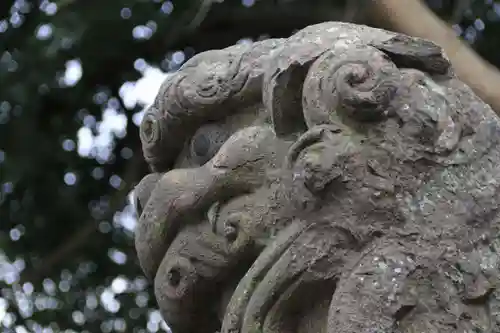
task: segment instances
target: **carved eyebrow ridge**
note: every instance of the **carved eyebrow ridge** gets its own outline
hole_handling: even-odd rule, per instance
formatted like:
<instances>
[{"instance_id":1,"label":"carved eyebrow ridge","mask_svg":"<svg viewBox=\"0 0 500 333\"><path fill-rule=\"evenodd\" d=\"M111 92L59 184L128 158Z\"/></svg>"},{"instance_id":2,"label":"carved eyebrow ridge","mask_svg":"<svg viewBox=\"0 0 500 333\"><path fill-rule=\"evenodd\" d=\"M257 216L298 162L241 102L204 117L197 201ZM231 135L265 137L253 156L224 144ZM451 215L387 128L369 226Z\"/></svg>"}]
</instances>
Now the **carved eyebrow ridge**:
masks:
<instances>
[{"instance_id":1,"label":"carved eyebrow ridge","mask_svg":"<svg viewBox=\"0 0 500 333\"><path fill-rule=\"evenodd\" d=\"M141 127L141 140L145 159L155 172L165 172L170 170L184 146L185 141L203 124L223 118L238 109L261 101L262 80L264 73L262 66L270 52L278 46L268 41L261 41L248 45L235 45L221 50L207 51L199 54L189 60L176 72L168 76L161 86L153 104L146 110ZM148 135L143 133L151 130L152 126L146 122L158 122L156 128L160 133L156 133L153 140L148 140Z\"/></svg>"}]
</instances>

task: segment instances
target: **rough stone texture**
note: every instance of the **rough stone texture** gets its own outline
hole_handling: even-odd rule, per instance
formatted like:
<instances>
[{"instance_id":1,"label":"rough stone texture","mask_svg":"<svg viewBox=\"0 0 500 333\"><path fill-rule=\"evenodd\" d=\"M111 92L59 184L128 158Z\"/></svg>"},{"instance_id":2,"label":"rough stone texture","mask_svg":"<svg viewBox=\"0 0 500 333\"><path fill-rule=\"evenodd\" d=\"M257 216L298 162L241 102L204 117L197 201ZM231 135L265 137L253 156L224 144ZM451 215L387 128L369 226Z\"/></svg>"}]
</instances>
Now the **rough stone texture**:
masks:
<instances>
[{"instance_id":1,"label":"rough stone texture","mask_svg":"<svg viewBox=\"0 0 500 333\"><path fill-rule=\"evenodd\" d=\"M153 171L136 187L139 224L136 235L136 246L142 270L153 283L161 312L175 333L215 332L230 333L266 333L500 332L499 249L500 124L494 112L457 78L441 48L427 41L364 26L331 22L308 27L287 39L274 39L198 54L166 80L141 125L141 138L145 157Z\"/></svg>"}]
</instances>

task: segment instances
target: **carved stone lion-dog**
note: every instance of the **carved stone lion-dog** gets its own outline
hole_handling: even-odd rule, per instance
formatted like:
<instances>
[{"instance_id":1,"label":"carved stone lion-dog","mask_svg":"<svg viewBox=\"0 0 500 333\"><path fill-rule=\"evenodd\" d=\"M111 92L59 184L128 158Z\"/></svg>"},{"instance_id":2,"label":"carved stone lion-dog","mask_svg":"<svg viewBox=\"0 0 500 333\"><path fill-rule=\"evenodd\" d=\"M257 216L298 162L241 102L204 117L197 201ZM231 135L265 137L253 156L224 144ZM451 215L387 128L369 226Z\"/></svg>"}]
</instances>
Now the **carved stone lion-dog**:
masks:
<instances>
[{"instance_id":1,"label":"carved stone lion-dog","mask_svg":"<svg viewBox=\"0 0 500 333\"><path fill-rule=\"evenodd\" d=\"M165 80L154 103L145 113L140 130L144 156L152 170L135 189L138 220L136 247L143 273L154 283L155 295L162 314L174 333L271 333L500 332L499 247L500 123L493 111L457 78L442 48L428 41L370 27L331 21L307 27L286 39L271 39L198 54Z\"/></svg>"}]
</instances>

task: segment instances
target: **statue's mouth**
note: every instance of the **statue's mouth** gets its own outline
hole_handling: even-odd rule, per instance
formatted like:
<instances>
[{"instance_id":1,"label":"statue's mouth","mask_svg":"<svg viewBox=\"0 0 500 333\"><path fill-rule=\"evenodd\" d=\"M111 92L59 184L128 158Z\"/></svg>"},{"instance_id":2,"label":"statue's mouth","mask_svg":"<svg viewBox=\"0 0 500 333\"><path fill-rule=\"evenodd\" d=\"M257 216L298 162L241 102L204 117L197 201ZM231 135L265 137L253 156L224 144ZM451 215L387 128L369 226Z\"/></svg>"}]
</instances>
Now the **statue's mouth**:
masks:
<instances>
[{"instance_id":1,"label":"statue's mouth","mask_svg":"<svg viewBox=\"0 0 500 333\"><path fill-rule=\"evenodd\" d=\"M207 305L213 310L219 310L219 316L212 311L207 311L198 318L205 317L207 322L218 327L222 323L221 332L231 332L231 327L240 327L244 322L260 320L294 281L298 274L290 274L290 264L293 260L290 250L293 243L308 227L303 221L292 221L262 248L258 246L254 249L254 239L241 229L236 228L236 236L226 235L232 241L225 243L212 228L212 223L225 226L225 223L210 222L210 217L206 222L186 227L174 236L172 241L162 243L167 249L163 256L164 260L158 269L154 271L155 279L155 290L159 302L168 323L179 332L190 330L191 325L199 325L190 321L194 313L202 314L201 304ZM180 224L172 218L160 225L172 227ZM241 226L244 221L233 221L230 215L224 215L224 220ZM236 217L249 218L240 209ZM215 315L220 319L215 322L207 317ZM239 281L238 286L230 284ZM263 252L256 253L259 247Z\"/></svg>"},{"instance_id":2,"label":"statue's mouth","mask_svg":"<svg viewBox=\"0 0 500 333\"><path fill-rule=\"evenodd\" d=\"M227 333L236 332L247 333L252 329L261 328L267 326L265 322L268 315L279 301L282 295L287 295L299 279L307 266L299 264L293 265L298 262L292 246L299 236L303 235L307 227L302 221L294 221L290 225L280 232L274 241L266 247L241 280L234 292L225 310L225 314L222 324L221 333Z\"/></svg>"},{"instance_id":3,"label":"statue's mouth","mask_svg":"<svg viewBox=\"0 0 500 333\"><path fill-rule=\"evenodd\" d=\"M251 333L252 328L267 331L270 327L281 325L280 318L285 307L289 304L288 298L294 297L311 275L313 265L328 254L328 246L321 245L321 233L309 232L314 224L298 219L288 219L281 221L285 226L272 238L266 241L265 247L256 246L263 250L257 254L254 250L246 251L253 248L254 238L249 236L243 229L237 229L236 235L229 244L228 253L221 255L217 242L211 245L210 240L219 237L213 232L210 217L205 223L201 223L198 227L188 228L171 243L166 257L167 262L179 255L196 260L191 263L194 267L193 274L198 275L199 282L186 280L187 292L181 299L176 297L164 301L163 306L169 319L176 321L178 316L184 323L179 331L190 331L183 328L193 324L191 320L193 312L200 314L202 304L211 303L217 313L204 313L211 327L220 327L220 333ZM161 300L167 292L161 280L174 266L161 269L160 279L157 283L159 287L157 297ZM203 247L197 252L198 246L193 247L188 257L182 244L189 239L196 239L197 244L206 243L208 247ZM226 257L206 273L205 261L213 255L214 258L221 256ZM219 225L226 225L222 221L234 223L234 225L245 225L244 221L233 221L230 214L221 218L221 223L213 222ZM238 210L237 216L242 219L249 218L243 210ZM208 319L215 315L216 322ZM232 208L237 211L237 205ZM230 283L240 281L235 285ZM208 283L203 283L203 278Z\"/></svg>"}]
</instances>

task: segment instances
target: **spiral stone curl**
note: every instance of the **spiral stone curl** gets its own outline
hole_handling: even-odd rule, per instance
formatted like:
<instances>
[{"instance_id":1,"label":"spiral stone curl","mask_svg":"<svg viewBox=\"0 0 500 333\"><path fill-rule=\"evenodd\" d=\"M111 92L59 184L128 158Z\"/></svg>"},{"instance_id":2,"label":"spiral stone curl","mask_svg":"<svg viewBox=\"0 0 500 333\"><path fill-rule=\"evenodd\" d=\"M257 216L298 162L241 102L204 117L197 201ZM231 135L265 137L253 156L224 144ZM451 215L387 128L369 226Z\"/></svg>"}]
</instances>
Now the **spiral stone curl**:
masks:
<instances>
[{"instance_id":1,"label":"spiral stone curl","mask_svg":"<svg viewBox=\"0 0 500 333\"><path fill-rule=\"evenodd\" d=\"M388 108L396 92L401 81L401 75L398 68L384 53L373 47L356 45L345 50L328 50L314 62L309 70L304 83L302 105L306 122L309 128L315 125L331 123L334 118L345 115L359 121L374 121L383 119L389 112Z\"/></svg>"},{"instance_id":2,"label":"spiral stone curl","mask_svg":"<svg viewBox=\"0 0 500 333\"><path fill-rule=\"evenodd\" d=\"M251 63L256 61L251 55L255 53L262 53L271 46L264 44L253 47L235 47L227 49L222 59L218 53L207 52L196 56L191 59L174 75L169 75L162 85L153 104L146 111L140 129L140 137L145 158L155 172L163 172L170 169L183 146L185 139L192 135L197 127L207 121L213 121L228 115L232 107L239 107L256 102L259 96L260 87L254 83L261 75L258 67Z\"/></svg>"}]
</instances>

